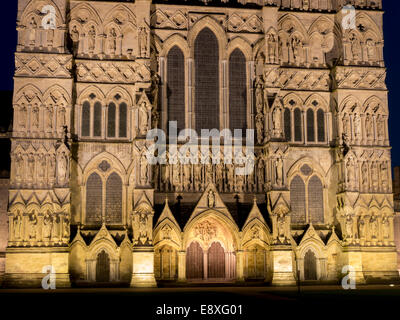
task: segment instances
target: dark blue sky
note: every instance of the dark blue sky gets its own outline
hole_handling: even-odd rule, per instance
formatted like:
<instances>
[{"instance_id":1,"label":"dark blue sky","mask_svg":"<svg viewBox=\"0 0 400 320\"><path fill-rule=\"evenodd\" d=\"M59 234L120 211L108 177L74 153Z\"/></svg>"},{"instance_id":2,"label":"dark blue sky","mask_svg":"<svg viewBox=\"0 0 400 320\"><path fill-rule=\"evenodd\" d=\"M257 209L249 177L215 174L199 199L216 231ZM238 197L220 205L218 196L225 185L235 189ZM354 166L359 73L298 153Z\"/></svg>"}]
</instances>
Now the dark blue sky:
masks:
<instances>
[{"instance_id":1,"label":"dark blue sky","mask_svg":"<svg viewBox=\"0 0 400 320\"><path fill-rule=\"evenodd\" d=\"M395 102L400 100L400 30L398 26L400 19L400 2L393 0L383 0L385 10L384 21L385 49L384 48L386 67L388 68L387 83L389 91L389 99L390 119L389 124L391 144L393 148L392 153L393 166L400 166L400 109ZM16 22L17 0L7 0L2 2L2 10L0 10L0 28L1 32L0 63L0 90L13 90L14 53L17 39L17 34L15 30Z\"/></svg>"}]
</instances>

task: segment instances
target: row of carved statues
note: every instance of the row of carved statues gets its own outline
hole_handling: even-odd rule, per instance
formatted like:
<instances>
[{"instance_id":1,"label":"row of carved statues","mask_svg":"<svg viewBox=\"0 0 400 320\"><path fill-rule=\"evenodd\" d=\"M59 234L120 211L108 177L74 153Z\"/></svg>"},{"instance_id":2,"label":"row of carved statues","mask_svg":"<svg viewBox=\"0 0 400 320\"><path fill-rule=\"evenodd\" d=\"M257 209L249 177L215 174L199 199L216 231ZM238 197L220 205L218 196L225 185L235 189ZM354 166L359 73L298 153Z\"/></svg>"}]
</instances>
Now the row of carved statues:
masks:
<instances>
[{"instance_id":1,"label":"row of carved statues","mask_svg":"<svg viewBox=\"0 0 400 320\"><path fill-rule=\"evenodd\" d=\"M389 165L388 161L358 161L349 156L345 164L346 170L346 185L349 190L357 190L365 192L390 192L390 185L391 187L390 178Z\"/></svg>"},{"instance_id":2,"label":"row of carved statues","mask_svg":"<svg viewBox=\"0 0 400 320\"><path fill-rule=\"evenodd\" d=\"M17 210L9 215L9 246L32 246L40 244L46 245L63 244L68 244L70 237L70 219L68 214L64 213L54 213L49 211L49 210L44 213L38 213L34 211L27 213L23 213L19 210Z\"/></svg>"},{"instance_id":3,"label":"row of carved statues","mask_svg":"<svg viewBox=\"0 0 400 320\"><path fill-rule=\"evenodd\" d=\"M59 186L65 186L69 181L69 176L70 164L69 153L66 151L57 152L56 154L52 153L38 153L33 151L29 152L18 151L18 152L12 154L13 171L12 178L12 184L37 187L50 186L56 185Z\"/></svg>"},{"instance_id":4,"label":"row of carved statues","mask_svg":"<svg viewBox=\"0 0 400 320\"><path fill-rule=\"evenodd\" d=\"M372 214L367 215L343 214L341 218L341 222L343 237L344 241L350 244L353 243L358 243L364 245L393 244L393 217L385 215L380 215L372 213Z\"/></svg>"}]
</instances>

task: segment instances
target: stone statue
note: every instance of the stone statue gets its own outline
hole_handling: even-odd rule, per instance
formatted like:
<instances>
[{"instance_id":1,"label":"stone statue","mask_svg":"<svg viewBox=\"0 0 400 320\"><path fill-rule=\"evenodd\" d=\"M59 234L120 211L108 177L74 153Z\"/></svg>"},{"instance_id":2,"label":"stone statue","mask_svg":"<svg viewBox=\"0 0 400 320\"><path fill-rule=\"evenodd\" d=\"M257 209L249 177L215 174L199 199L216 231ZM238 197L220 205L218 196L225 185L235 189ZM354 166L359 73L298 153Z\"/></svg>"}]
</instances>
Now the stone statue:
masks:
<instances>
[{"instance_id":1,"label":"stone statue","mask_svg":"<svg viewBox=\"0 0 400 320\"><path fill-rule=\"evenodd\" d=\"M141 185L146 185L148 181L148 164L145 153L141 156L140 165L140 181Z\"/></svg>"},{"instance_id":2,"label":"stone statue","mask_svg":"<svg viewBox=\"0 0 400 320\"><path fill-rule=\"evenodd\" d=\"M57 167L58 178L58 182L60 185L64 185L67 182L69 174L68 165L69 164L67 156L64 151L58 156Z\"/></svg>"},{"instance_id":3,"label":"stone statue","mask_svg":"<svg viewBox=\"0 0 400 320\"><path fill-rule=\"evenodd\" d=\"M51 240L51 235L52 231L53 223L50 213L51 212L47 212L46 216L44 217L43 224L43 238L49 240Z\"/></svg>"},{"instance_id":4,"label":"stone statue","mask_svg":"<svg viewBox=\"0 0 400 320\"><path fill-rule=\"evenodd\" d=\"M50 105L47 109L47 114L46 123L47 129L50 129L50 132L53 127L53 107Z\"/></svg>"},{"instance_id":5,"label":"stone statue","mask_svg":"<svg viewBox=\"0 0 400 320\"><path fill-rule=\"evenodd\" d=\"M357 139L361 139L361 120L360 115L356 114L354 116L354 130L355 138Z\"/></svg>"},{"instance_id":6,"label":"stone statue","mask_svg":"<svg viewBox=\"0 0 400 320\"><path fill-rule=\"evenodd\" d=\"M213 191L211 189L208 193L208 207L210 208L214 208L215 204L215 196Z\"/></svg>"},{"instance_id":7,"label":"stone statue","mask_svg":"<svg viewBox=\"0 0 400 320\"><path fill-rule=\"evenodd\" d=\"M286 219L285 215L281 214L280 213L277 217L277 232L278 238L285 238L286 236L285 227L286 223Z\"/></svg>"},{"instance_id":8,"label":"stone statue","mask_svg":"<svg viewBox=\"0 0 400 320\"><path fill-rule=\"evenodd\" d=\"M147 214L143 213L142 212L139 216L139 233L140 237L139 238L142 244L145 244L148 239L148 228L147 226L148 222L148 218Z\"/></svg>"},{"instance_id":9,"label":"stone statue","mask_svg":"<svg viewBox=\"0 0 400 320\"><path fill-rule=\"evenodd\" d=\"M195 188L198 188L198 186L202 181L202 177L201 172L202 168L200 164L196 164L195 166L194 164L194 174L195 184ZM195 189L198 190L200 189Z\"/></svg>"},{"instance_id":10,"label":"stone statue","mask_svg":"<svg viewBox=\"0 0 400 320\"><path fill-rule=\"evenodd\" d=\"M32 239L36 239L37 235L37 218L35 213L32 213L32 214L29 219L29 238Z\"/></svg>"},{"instance_id":11,"label":"stone statue","mask_svg":"<svg viewBox=\"0 0 400 320\"><path fill-rule=\"evenodd\" d=\"M33 154L31 152L28 157L28 179L32 180L33 178L34 180L35 170L35 159Z\"/></svg>"},{"instance_id":12,"label":"stone statue","mask_svg":"<svg viewBox=\"0 0 400 320\"><path fill-rule=\"evenodd\" d=\"M223 179L224 165L221 163L220 163L216 165L216 182L220 190L221 191L222 191L223 185Z\"/></svg>"},{"instance_id":13,"label":"stone statue","mask_svg":"<svg viewBox=\"0 0 400 320\"><path fill-rule=\"evenodd\" d=\"M32 113L32 126L36 128L40 127L39 126L39 109L36 105L34 108L33 106Z\"/></svg>"},{"instance_id":14,"label":"stone statue","mask_svg":"<svg viewBox=\"0 0 400 320\"><path fill-rule=\"evenodd\" d=\"M29 23L29 44L32 48L33 47L35 46L36 38L36 34L37 24L34 17L32 17L30 22Z\"/></svg>"},{"instance_id":15,"label":"stone statue","mask_svg":"<svg viewBox=\"0 0 400 320\"><path fill-rule=\"evenodd\" d=\"M365 125L366 135L367 139L373 138L373 127L372 116L371 118L370 114L367 114L365 121Z\"/></svg>"},{"instance_id":16,"label":"stone statue","mask_svg":"<svg viewBox=\"0 0 400 320\"><path fill-rule=\"evenodd\" d=\"M96 31L94 26L92 25L88 33L88 43L89 53L93 53L95 49L96 43Z\"/></svg>"},{"instance_id":17,"label":"stone statue","mask_svg":"<svg viewBox=\"0 0 400 320\"><path fill-rule=\"evenodd\" d=\"M370 62L375 62L376 60L376 46L375 42L371 39L368 39L366 42L367 55L369 63Z\"/></svg>"},{"instance_id":18,"label":"stone statue","mask_svg":"<svg viewBox=\"0 0 400 320\"><path fill-rule=\"evenodd\" d=\"M280 107L276 107L273 112L272 114L272 118L274 133L275 136L280 135L281 131L282 112Z\"/></svg>"},{"instance_id":19,"label":"stone statue","mask_svg":"<svg viewBox=\"0 0 400 320\"><path fill-rule=\"evenodd\" d=\"M345 134L349 137L351 137L350 126L350 120L348 115L346 114L345 114L342 120L343 132Z\"/></svg>"},{"instance_id":20,"label":"stone statue","mask_svg":"<svg viewBox=\"0 0 400 320\"><path fill-rule=\"evenodd\" d=\"M169 182L170 168L168 164L162 166L162 181L166 189L168 186Z\"/></svg>"},{"instance_id":21,"label":"stone statue","mask_svg":"<svg viewBox=\"0 0 400 320\"><path fill-rule=\"evenodd\" d=\"M257 140L258 144L262 144L264 140L264 118L263 114L257 114L256 117L256 124Z\"/></svg>"},{"instance_id":22,"label":"stone statue","mask_svg":"<svg viewBox=\"0 0 400 320\"><path fill-rule=\"evenodd\" d=\"M277 40L273 34L269 34L268 37L267 41L268 45L268 49L269 63L276 63L277 59L276 58L277 51L276 53L277 44Z\"/></svg>"},{"instance_id":23,"label":"stone statue","mask_svg":"<svg viewBox=\"0 0 400 320\"><path fill-rule=\"evenodd\" d=\"M145 101L143 101L139 109L139 131L141 135L146 135L148 131L148 127L149 123L148 118L148 114L147 105Z\"/></svg>"},{"instance_id":24,"label":"stone statue","mask_svg":"<svg viewBox=\"0 0 400 320\"><path fill-rule=\"evenodd\" d=\"M388 217L384 217L382 222L383 236L384 240L389 240L390 238L390 223Z\"/></svg>"},{"instance_id":25,"label":"stone statue","mask_svg":"<svg viewBox=\"0 0 400 320\"><path fill-rule=\"evenodd\" d=\"M110 54L114 55L116 51L117 42L116 44L117 35L116 32L114 28L112 28L109 33L108 38L108 50Z\"/></svg>"},{"instance_id":26,"label":"stone statue","mask_svg":"<svg viewBox=\"0 0 400 320\"><path fill-rule=\"evenodd\" d=\"M73 43L73 53L76 55L78 53L79 45L80 35L76 25L72 28L72 29L70 33L70 37Z\"/></svg>"},{"instance_id":27,"label":"stone statue","mask_svg":"<svg viewBox=\"0 0 400 320\"><path fill-rule=\"evenodd\" d=\"M377 190L378 188L378 167L376 162L372 162L371 167L371 176L372 186L374 190Z\"/></svg>"},{"instance_id":28,"label":"stone statue","mask_svg":"<svg viewBox=\"0 0 400 320\"><path fill-rule=\"evenodd\" d=\"M13 220L14 234L14 238L16 239L20 239L22 236L22 218L21 214L19 210L17 210L17 214L15 218Z\"/></svg>"},{"instance_id":29,"label":"stone statue","mask_svg":"<svg viewBox=\"0 0 400 320\"><path fill-rule=\"evenodd\" d=\"M300 51L303 45L301 41L298 37L294 36L295 37L292 37L289 43L289 47L290 46L293 58L293 61L290 62L294 62L298 64L300 63L301 55L300 56Z\"/></svg>"},{"instance_id":30,"label":"stone statue","mask_svg":"<svg viewBox=\"0 0 400 320\"><path fill-rule=\"evenodd\" d=\"M346 238L348 239L352 239L354 235L353 234L353 220L351 216L352 215L347 215L345 222Z\"/></svg>"},{"instance_id":31,"label":"stone statue","mask_svg":"<svg viewBox=\"0 0 400 320\"><path fill-rule=\"evenodd\" d=\"M264 101L264 85L263 81L262 76L258 76L260 77L257 77L255 85L256 89L256 107L257 115L263 113Z\"/></svg>"},{"instance_id":32,"label":"stone statue","mask_svg":"<svg viewBox=\"0 0 400 320\"><path fill-rule=\"evenodd\" d=\"M360 61L361 59L361 47L360 43L357 38L353 33L350 38L351 47L352 59L354 61Z\"/></svg>"},{"instance_id":33,"label":"stone statue","mask_svg":"<svg viewBox=\"0 0 400 320\"><path fill-rule=\"evenodd\" d=\"M16 180L20 181L21 180L23 176L24 166L24 160L21 153L19 152L16 157L16 173L15 171Z\"/></svg>"},{"instance_id":34,"label":"stone statue","mask_svg":"<svg viewBox=\"0 0 400 320\"><path fill-rule=\"evenodd\" d=\"M347 168L347 181L348 185L350 188L354 188L356 185L356 174L354 165L351 159L350 158L347 162L346 166Z\"/></svg>"},{"instance_id":35,"label":"stone statue","mask_svg":"<svg viewBox=\"0 0 400 320\"><path fill-rule=\"evenodd\" d=\"M257 171L258 189L259 191L263 191L264 189L264 171L265 173L264 166L264 162L262 158L259 158L258 160L257 167Z\"/></svg>"},{"instance_id":36,"label":"stone statue","mask_svg":"<svg viewBox=\"0 0 400 320\"><path fill-rule=\"evenodd\" d=\"M359 235L360 239L365 239L366 235L366 226L363 218L361 217L360 216L358 227L359 231Z\"/></svg>"},{"instance_id":37,"label":"stone statue","mask_svg":"<svg viewBox=\"0 0 400 320\"><path fill-rule=\"evenodd\" d=\"M27 114L27 110L25 106L20 107L19 118L18 124L19 122L19 127L22 129L26 128Z\"/></svg>"},{"instance_id":38,"label":"stone statue","mask_svg":"<svg viewBox=\"0 0 400 320\"><path fill-rule=\"evenodd\" d=\"M361 170L362 170L362 184L364 189L368 189L369 186L368 185L369 180L368 177L368 166L367 162L363 162Z\"/></svg>"},{"instance_id":39,"label":"stone statue","mask_svg":"<svg viewBox=\"0 0 400 320\"><path fill-rule=\"evenodd\" d=\"M188 190L190 189L191 181L191 166L190 164L187 164L183 165L183 179L184 187L187 191Z\"/></svg>"},{"instance_id":40,"label":"stone statue","mask_svg":"<svg viewBox=\"0 0 400 320\"><path fill-rule=\"evenodd\" d=\"M59 236L59 222L58 218L56 214L54 214L52 218L52 230L51 232L52 236L52 240L58 240Z\"/></svg>"},{"instance_id":41,"label":"stone statue","mask_svg":"<svg viewBox=\"0 0 400 320\"><path fill-rule=\"evenodd\" d=\"M139 48L140 56L143 57L147 57L148 55L148 35L147 28L146 26L142 26L139 31L139 37L138 35L139 41Z\"/></svg>"},{"instance_id":42,"label":"stone statue","mask_svg":"<svg viewBox=\"0 0 400 320\"><path fill-rule=\"evenodd\" d=\"M64 238L68 239L70 236L70 223L68 217L64 217L63 224L63 238Z\"/></svg>"},{"instance_id":43,"label":"stone statue","mask_svg":"<svg viewBox=\"0 0 400 320\"><path fill-rule=\"evenodd\" d=\"M381 115L377 120L377 128L378 138L383 139L385 138L385 121Z\"/></svg>"},{"instance_id":44,"label":"stone statue","mask_svg":"<svg viewBox=\"0 0 400 320\"><path fill-rule=\"evenodd\" d=\"M378 227L379 229L378 223L378 219L373 214L370 221L371 236L373 240L378 238Z\"/></svg>"},{"instance_id":45,"label":"stone statue","mask_svg":"<svg viewBox=\"0 0 400 320\"><path fill-rule=\"evenodd\" d=\"M278 186L282 186L283 184L283 162L282 158L278 157L280 158L275 159L275 181Z\"/></svg>"}]
</instances>

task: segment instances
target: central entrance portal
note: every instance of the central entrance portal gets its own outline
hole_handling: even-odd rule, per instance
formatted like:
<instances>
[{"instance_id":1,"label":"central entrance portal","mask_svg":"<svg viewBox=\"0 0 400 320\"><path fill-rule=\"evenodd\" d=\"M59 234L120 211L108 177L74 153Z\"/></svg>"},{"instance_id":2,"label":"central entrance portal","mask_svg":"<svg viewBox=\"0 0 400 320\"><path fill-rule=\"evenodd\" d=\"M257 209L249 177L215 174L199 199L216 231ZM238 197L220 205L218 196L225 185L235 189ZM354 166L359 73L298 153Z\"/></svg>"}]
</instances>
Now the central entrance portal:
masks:
<instances>
[{"instance_id":1,"label":"central entrance portal","mask_svg":"<svg viewBox=\"0 0 400 320\"><path fill-rule=\"evenodd\" d=\"M222 246L219 242L213 242L207 251L203 250L199 243L193 241L188 248L186 254L186 278L190 281L208 281L212 282L217 280L224 281L233 280L235 273L235 257L233 253L229 253L227 254Z\"/></svg>"}]
</instances>

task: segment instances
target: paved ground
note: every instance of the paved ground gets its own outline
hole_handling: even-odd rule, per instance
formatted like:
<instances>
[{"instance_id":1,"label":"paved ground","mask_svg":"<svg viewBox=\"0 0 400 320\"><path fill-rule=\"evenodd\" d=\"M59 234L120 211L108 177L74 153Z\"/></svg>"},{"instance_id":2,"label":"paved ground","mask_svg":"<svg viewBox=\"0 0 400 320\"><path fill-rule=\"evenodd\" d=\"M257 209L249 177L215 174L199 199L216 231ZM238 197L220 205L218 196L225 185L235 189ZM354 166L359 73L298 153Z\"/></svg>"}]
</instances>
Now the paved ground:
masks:
<instances>
[{"instance_id":1,"label":"paved ground","mask_svg":"<svg viewBox=\"0 0 400 320\"><path fill-rule=\"evenodd\" d=\"M0 289L0 311L10 309L18 314L25 313L32 316L34 313L47 319L62 316L84 319L95 319L98 315L117 318L142 319L264 319L270 318L274 315L280 315L279 319L286 319L289 315L311 319L324 317L318 311L322 311L325 317L347 318L364 314L372 316L372 311L380 311L382 317L390 315L390 310L398 312L400 308L400 285L392 286L359 286L356 290L346 291L337 286L316 286L302 287L299 293L298 288L248 287L200 287L178 288L136 289L121 288L107 289L100 288L92 289L88 288L80 289L58 289L51 291L30 289L26 290L12 290ZM175 315L163 314L174 311Z\"/></svg>"}]
</instances>

